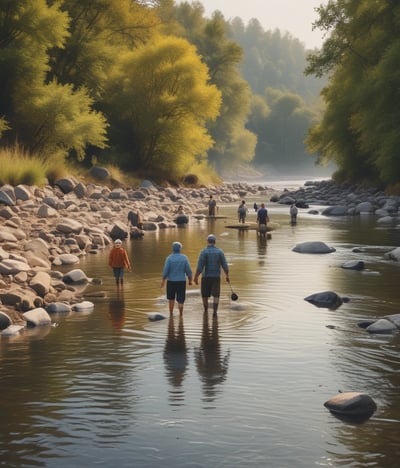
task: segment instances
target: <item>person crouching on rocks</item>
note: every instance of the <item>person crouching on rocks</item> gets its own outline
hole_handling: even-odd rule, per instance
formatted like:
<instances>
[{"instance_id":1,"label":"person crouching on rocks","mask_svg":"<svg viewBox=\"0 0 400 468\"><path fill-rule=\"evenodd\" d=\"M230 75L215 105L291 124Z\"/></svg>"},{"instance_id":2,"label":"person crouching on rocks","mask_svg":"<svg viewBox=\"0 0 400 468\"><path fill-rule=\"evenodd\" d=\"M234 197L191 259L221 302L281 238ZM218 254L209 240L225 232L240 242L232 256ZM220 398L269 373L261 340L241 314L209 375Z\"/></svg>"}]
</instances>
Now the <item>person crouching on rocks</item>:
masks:
<instances>
[{"instance_id":1,"label":"person crouching on rocks","mask_svg":"<svg viewBox=\"0 0 400 468\"><path fill-rule=\"evenodd\" d=\"M124 270L127 269L130 273L131 269L131 265L126 251L122 246L122 242L120 239L116 239L114 243L114 247L110 251L108 263L111 268L113 269L113 273L115 278L117 287L120 285L123 286Z\"/></svg>"}]
</instances>

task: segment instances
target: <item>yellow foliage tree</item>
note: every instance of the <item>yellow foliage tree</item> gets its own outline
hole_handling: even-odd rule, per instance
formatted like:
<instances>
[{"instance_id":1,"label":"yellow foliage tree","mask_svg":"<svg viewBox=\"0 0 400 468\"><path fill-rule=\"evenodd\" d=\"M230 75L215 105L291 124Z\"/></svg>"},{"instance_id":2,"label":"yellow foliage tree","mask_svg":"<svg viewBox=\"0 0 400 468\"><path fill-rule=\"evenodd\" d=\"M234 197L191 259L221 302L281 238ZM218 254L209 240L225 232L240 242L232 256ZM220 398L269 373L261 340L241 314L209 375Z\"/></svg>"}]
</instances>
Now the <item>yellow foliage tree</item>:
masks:
<instances>
[{"instance_id":1,"label":"yellow foliage tree","mask_svg":"<svg viewBox=\"0 0 400 468\"><path fill-rule=\"evenodd\" d=\"M221 103L221 94L215 85L209 85L208 68L201 60L194 46L184 39L171 36L158 36L136 50L122 55L118 64L110 75L109 85L106 93L108 108L106 112L111 125L110 141L119 155L123 155L123 164L127 169L157 172L161 177L166 175L174 179L180 178L193 163L206 157L206 151L214 144L206 128L207 122L214 120L218 115Z\"/></svg>"}]
</instances>

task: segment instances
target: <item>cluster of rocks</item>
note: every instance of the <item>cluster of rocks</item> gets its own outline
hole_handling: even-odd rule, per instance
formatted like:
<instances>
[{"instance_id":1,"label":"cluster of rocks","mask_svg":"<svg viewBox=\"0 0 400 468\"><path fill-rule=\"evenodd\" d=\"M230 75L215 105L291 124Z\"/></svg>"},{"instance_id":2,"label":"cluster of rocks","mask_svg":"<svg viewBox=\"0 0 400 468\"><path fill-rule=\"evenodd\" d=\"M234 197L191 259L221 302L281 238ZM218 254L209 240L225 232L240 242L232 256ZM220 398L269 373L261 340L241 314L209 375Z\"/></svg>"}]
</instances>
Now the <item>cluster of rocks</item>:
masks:
<instances>
[{"instance_id":1,"label":"cluster of rocks","mask_svg":"<svg viewBox=\"0 0 400 468\"><path fill-rule=\"evenodd\" d=\"M331 180L305 182L305 186L293 191L286 190L280 194L275 194L271 197L271 201L290 205L295 203L298 208L309 208L310 205L319 205L324 206L320 214L327 216L351 216L363 214L374 214L377 218L377 223L385 225L397 225L400 221L400 196L388 195L382 191L372 187L365 187L347 184L336 184ZM319 214L318 210L313 210L309 213Z\"/></svg>"},{"instance_id":2,"label":"cluster of rocks","mask_svg":"<svg viewBox=\"0 0 400 468\"><path fill-rule=\"evenodd\" d=\"M160 187L145 179L139 187L125 187L120 185L112 189L105 184L84 183L71 176L57 181L54 186L39 187L22 185L15 186L7 185L0 186L0 310L1 314L0 331L8 328L7 324L21 326L42 324L50 321L49 314L74 307L78 310L90 308L92 304L82 301L84 288L96 279L88 278L84 272L77 267L82 256L97 253L111 244L116 238L125 239L137 228L128 225L128 213L132 210L141 212L143 220L140 233L178 226L174 222L176 207L181 204L188 215L205 212L210 194L218 198L219 203L236 202L244 196L270 196L273 190L263 186L255 186L243 183L235 183L206 188ZM56 269L65 265L71 268L66 274Z\"/></svg>"}]
</instances>

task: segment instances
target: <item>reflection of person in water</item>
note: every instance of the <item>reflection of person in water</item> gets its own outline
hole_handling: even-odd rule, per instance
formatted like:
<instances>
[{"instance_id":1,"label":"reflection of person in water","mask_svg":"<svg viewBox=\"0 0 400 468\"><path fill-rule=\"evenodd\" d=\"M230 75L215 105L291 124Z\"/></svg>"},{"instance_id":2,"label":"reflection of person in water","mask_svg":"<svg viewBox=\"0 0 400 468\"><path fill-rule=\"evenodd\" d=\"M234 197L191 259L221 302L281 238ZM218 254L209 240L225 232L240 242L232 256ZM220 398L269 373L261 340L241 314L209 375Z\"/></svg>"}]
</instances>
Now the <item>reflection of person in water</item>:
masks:
<instances>
[{"instance_id":1,"label":"reflection of person in water","mask_svg":"<svg viewBox=\"0 0 400 468\"><path fill-rule=\"evenodd\" d=\"M219 342L218 327L218 318L213 316L211 327L209 327L208 313L203 313L203 323L201 343L199 348L195 350L195 357L198 372L203 382L203 387L204 399L207 401L214 401L216 394L216 385L224 383L228 370L229 350L224 357L221 352L221 347Z\"/></svg>"},{"instance_id":2,"label":"reflection of person in water","mask_svg":"<svg viewBox=\"0 0 400 468\"><path fill-rule=\"evenodd\" d=\"M112 323L112 326L116 329L121 329L125 322L125 305L124 294L123 290L119 288L117 291L117 296L112 298L109 302L109 317Z\"/></svg>"},{"instance_id":3,"label":"reflection of person in water","mask_svg":"<svg viewBox=\"0 0 400 468\"><path fill-rule=\"evenodd\" d=\"M266 236L260 236L257 238L258 246L258 250L259 266L264 265L265 261L267 245L267 241Z\"/></svg>"},{"instance_id":4,"label":"reflection of person in water","mask_svg":"<svg viewBox=\"0 0 400 468\"><path fill-rule=\"evenodd\" d=\"M187 356L187 350L184 332L183 317L179 316L178 326L175 332L174 317L170 316L169 321L167 337L164 350L164 359L166 370L166 374L170 383L175 388L171 392L171 399L176 400L181 399L181 391L177 391L176 389L181 387L185 374L188 361Z\"/></svg>"}]
</instances>

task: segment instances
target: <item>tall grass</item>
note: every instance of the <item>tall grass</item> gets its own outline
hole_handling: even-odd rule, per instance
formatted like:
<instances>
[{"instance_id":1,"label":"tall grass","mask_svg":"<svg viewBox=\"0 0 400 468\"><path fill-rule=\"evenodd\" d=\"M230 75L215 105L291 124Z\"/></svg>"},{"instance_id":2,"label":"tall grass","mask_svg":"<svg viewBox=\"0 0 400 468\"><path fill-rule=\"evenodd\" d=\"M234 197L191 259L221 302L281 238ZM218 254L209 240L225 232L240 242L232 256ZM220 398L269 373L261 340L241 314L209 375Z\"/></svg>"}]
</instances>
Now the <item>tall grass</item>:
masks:
<instances>
[{"instance_id":1,"label":"tall grass","mask_svg":"<svg viewBox=\"0 0 400 468\"><path fill-rule=\"evenodd\" d=\"M0 185L8 184L15 186L20 184L29 185L43 186L61 177L66 172L63 163L57 158L51 159L49 158L45 159L38 156L30 154L17 145L12 147L0 148Z\"/></svg>"}]
</instances>

